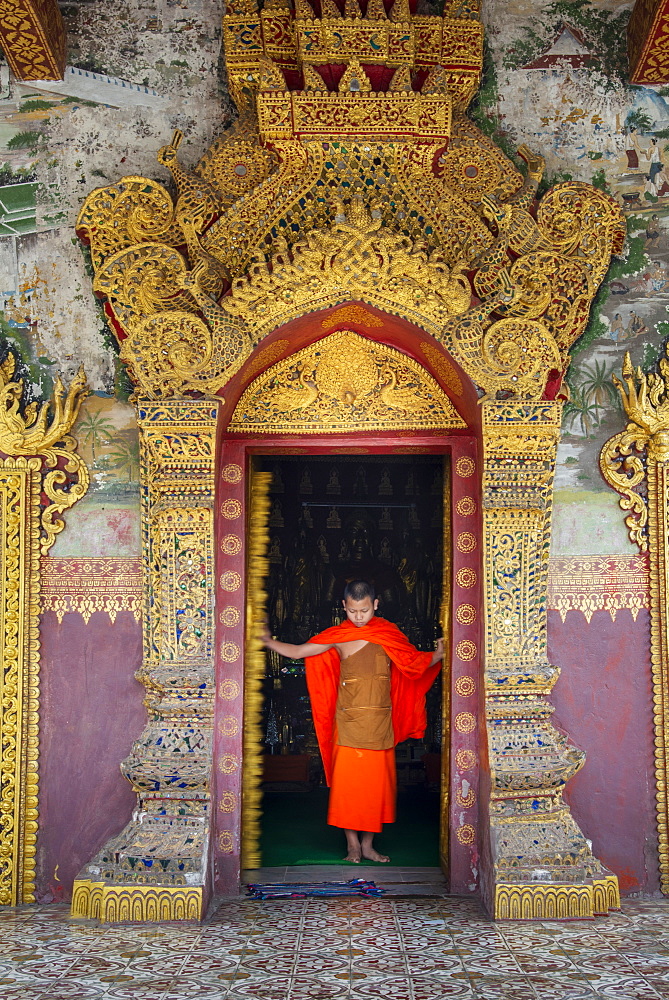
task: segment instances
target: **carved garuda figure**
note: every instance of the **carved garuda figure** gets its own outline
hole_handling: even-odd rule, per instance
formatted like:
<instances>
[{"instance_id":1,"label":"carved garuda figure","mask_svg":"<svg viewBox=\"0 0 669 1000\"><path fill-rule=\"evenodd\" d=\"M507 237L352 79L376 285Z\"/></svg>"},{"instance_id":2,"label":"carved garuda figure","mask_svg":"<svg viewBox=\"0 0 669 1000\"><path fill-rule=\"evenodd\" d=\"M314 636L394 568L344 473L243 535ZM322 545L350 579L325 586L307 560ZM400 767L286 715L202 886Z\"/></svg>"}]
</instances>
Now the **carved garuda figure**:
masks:
<instances>
[{"instance_id":1,"label":"carved garuda figure","mask_svg":"<svg viewBox=\"0 0 669 1000\"><path fill-rule=\"evenodd\" d=\"M268 0L260 10L254 0L234 0L224 19L224 45L230 91L240 112L237 121L218 137L190 172L178 163L179 131L157 156L173 175L174 193L149 178L131 176L91 193L81 210L77 232L91 247L97 293L103 296L125 360L142 397L220 392L264 336L291 318L349 300L365 301L413 321L441 341L483 392L533 399L554 398L567 366L570 346L584 329L592 299L613 253L621 251L625 227L619 208L609 196L579 181L556 185L534 206L544 162L523 146L518 152L526 167L525 177L468 119L465 111L480 82L483 38L477 3L447 2L444 16L411 16L408 1L369 0L363 17L357 2Z\"/></svg>"}]
</instances>

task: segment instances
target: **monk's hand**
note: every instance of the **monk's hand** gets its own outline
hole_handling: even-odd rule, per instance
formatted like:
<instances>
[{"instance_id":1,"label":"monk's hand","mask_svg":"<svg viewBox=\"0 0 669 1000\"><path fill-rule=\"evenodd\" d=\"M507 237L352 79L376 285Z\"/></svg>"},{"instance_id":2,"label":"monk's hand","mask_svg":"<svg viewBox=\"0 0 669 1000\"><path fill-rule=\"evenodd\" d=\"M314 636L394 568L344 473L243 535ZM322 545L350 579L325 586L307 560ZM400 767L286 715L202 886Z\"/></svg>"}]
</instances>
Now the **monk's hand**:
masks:
<instances>
[{"instance_id":1,"label":"monk's hand","mask_svg":"<svg viewBox=\"0 0 669 1000\"><path fill-rule=\"evenodd\" d=\"M444 641L443 637L439 637L435 645L435 655L438 659L442 659L444 655Z\"/></svg>"}]
</instances>

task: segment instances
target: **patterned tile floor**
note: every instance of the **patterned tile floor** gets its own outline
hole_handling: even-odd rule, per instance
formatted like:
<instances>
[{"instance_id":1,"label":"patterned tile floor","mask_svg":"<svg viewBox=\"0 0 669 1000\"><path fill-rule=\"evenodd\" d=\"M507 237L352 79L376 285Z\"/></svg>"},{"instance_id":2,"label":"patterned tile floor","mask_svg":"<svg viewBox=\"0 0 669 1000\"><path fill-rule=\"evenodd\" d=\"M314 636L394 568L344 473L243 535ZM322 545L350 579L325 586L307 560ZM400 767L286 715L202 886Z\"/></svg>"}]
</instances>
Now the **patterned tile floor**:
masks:
<instances>
[{"instance_id":1,"label":"patterned tile floor","mask_svg":"<svg viewBox=\"0 0 669 1000\"><path fill-rule=\"evenodd\" d=\"M627 901L622 912L593 922L517 924L491 924L473 900L454 897L411 898L387 896L381 899L347 898L260 902L237 898L225 901L205 925L100 926L70 921L67 905L0 908L0 999L7 1000L286 1000L437 1000L444 998L478 998L482 1000L655 1000L669 997L669 900Z\"/></svg>"}]
</instances>

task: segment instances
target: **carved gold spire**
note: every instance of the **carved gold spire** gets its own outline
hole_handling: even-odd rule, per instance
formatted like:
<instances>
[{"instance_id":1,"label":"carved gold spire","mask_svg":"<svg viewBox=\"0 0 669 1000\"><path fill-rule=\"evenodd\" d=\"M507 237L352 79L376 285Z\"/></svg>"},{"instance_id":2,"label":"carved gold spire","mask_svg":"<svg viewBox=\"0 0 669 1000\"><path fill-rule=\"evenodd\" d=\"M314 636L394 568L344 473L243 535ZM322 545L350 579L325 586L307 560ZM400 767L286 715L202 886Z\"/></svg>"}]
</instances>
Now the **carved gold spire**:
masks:
<instances>
[{"instance_id":1,"label":"carved gold spire","mask_svg":"<svg viewBox=\"0 0 669 1000\"><path fill-rule=\"evenodd\" d=\"M633 368L629 352L625 354L621 380L613 375L628 421L627 426L604 443L600 456L600 468L608 484L620 494L620 507L628 513L625 519L631 540L643 551L649 551L651 661L653 685L653 712L655 752L656 794L661 890L669 895L669 527L669 344L664 355L658 362L659 374Z\"/></svg>"},{"instance_id":2,"label":"carved gold spire","mask_svg":"<svg viewBox=\"0 0 669 1000\"><path fill-rule=\"evenodd\" d=\"M40 405L34 402L21 409L23 381L15 378L15 359L11 351L0 366L0 503L3 513L0 525L0 561L4 569L0 585L0 642L3 666L3 695L0 705L0 727L2 731L0 818L0 904L33 903L38 805L38 727L40 647L39 636L40 556L46 554L64 523L60 515L75 504L86 492L90 481L86 465L76 453L77 442L70 433L88 389L82 367L75 376L67 392L60 378L56 380L53 399Z\"/></svg>"}]
</instances>

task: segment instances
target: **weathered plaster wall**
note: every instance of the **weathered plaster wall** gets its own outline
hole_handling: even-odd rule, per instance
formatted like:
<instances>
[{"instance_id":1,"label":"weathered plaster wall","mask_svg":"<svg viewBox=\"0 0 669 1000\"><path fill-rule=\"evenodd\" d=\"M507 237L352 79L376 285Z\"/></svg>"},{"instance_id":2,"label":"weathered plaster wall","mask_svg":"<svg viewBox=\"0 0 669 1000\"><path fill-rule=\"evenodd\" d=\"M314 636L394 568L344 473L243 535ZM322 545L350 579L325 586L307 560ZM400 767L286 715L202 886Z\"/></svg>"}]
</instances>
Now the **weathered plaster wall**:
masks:
<instances>
[{"instance_id":1,"label":"weathered plaster wall","mask_svg":"<svg viewBox=\"0 0 669 1000\"><path fill-rule=\"evenodd\" d=\"M592 840L595 855L619 877L622 893L653 892L659 889L656 825L654 803L653 733L649 707L652 701L649 653L649 615L642 610L635 621L629 611L619 611L614 622L606 611L596 611L588 625L580 612L569 611L563 623L555 612L549 614L549 657L563 668L551 699L556 709L553 721L569 734L574 744L588 753L585 766L567 786L565 796L585 836Z\"/></svg>"},{"instance_id":2,"label":"weathered plaster wall","mask_svg":"<svg viewBox=\"0 0 669 1000\"><path fill-rule=\"evenodd\" d=\"M98 2L73 5L68 14L69 69L63 83L39 88L14 83L0 94L0 181L22 194L28 217L12 236L0 218L0 340L23 358L27 397L48 396L56 370L68 379L82 362L95 394L85 402L74 433L91 472L91 488L85 499L68 514L66 530L59 536L49 555L77 559L82 566L87 557L135 557L140 555L139 472L138 439L133 407L126 402L130 386L118 362L114 342L92 290L88 259L73 231L82 200L93 189L132 173L166 181L169 175L155 155L178 127L184 134L179 156L185 165L193 163L231 116L219 79L221 3L193 0L186 4L132 2L119 5ZM136 799L118 766L144 725L143 689L133 677L141 662L141 623L119 610L113 622L105 612L93 613L86 624L80 614L66 613L59 624L53 612L43 615L40 785L40 824L37 889L39 900L69 898L72 881L81 867L128 819Z\"/></svg>"},{"instance_id":3,"label":"weathered plaster wall","mask_svg":"<svg viewBox=\"0 0 669 1000\"><path fill-rule=\"evenodd\" d=\"M40 819L38 840L36 893L38 901L70 899L72 881L80 869L128 820L136 800L126 779L121 775L119 764L129 753L131 742L141 734L146 715L142 702L143 689L133 677L141 662L141 629L129 612L119 612L113 625L105 613L96 611L86 625L79 614L67 614L59 625L53 612L47 612L42 630L40 757Z\"/></svg>"}]
</instances>

